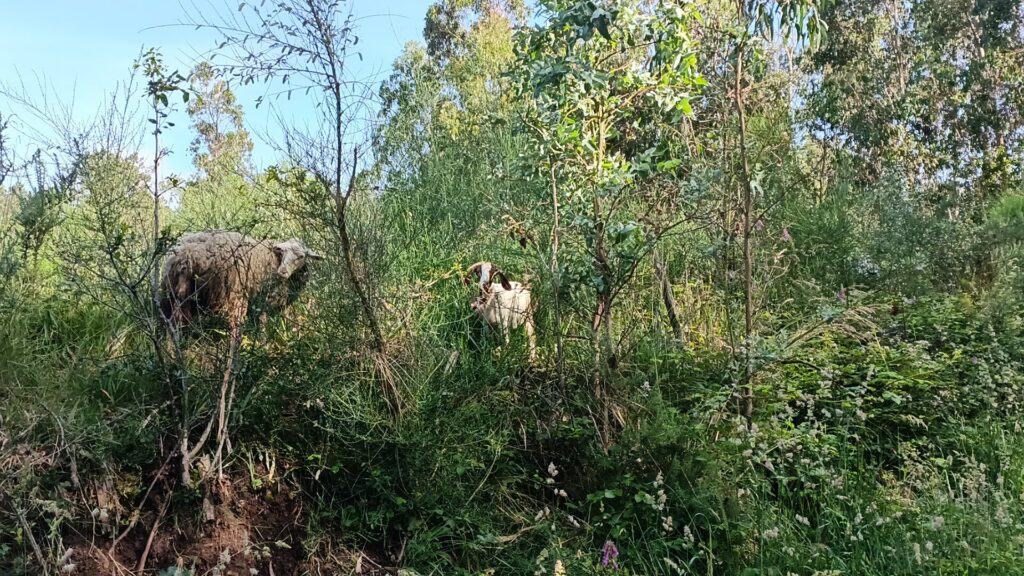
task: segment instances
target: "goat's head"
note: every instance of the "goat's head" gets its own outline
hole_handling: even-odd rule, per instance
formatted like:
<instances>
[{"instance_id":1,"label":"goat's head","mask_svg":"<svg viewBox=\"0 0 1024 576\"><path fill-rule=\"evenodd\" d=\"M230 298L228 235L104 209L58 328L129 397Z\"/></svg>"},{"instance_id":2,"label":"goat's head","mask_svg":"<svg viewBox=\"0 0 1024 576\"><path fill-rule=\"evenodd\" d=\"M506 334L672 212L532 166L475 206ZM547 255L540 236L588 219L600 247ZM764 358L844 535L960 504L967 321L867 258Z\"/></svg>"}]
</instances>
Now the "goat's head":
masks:
<instances>
[{"instance_id":1,"label":"goat's head","mask_svg":"<svg viewBox=\"0 0 1024 576\"><path fill-rule=\"evenodd\" d=\"M488 292L495 279L499 279L501 286L506 290L511 290L511 284L507 279L504 273L491 263L486 261L481 261L472 265L463 279L463 283L468 286L472 282L475 277L482 292Z\"/></svg>"},{"instance_id":2,"label":"goat's head","mask_svg":"<svg viewBox=\"0 0 1024 576\"><path fill-rule=\"evenodd\" d=\"M470 309L475 313L480 314L485 304L485 297L481 295L477 295L470 303Z\"/></svg>"},{"instance_id":3,"label":"goat's head","mask_svg":"<svg viewBox=\"0 0 1024 576\"><path fill-rule=\"evenodd\" d=\"M277 257L277 273L280 277L285 279L289 278L297 271L303 268L307 260L319 260L323 257L318 253L304 246L300 240L293 238L288 240L277 243L273 247L274 252Z\"/></svg>"}]
</instances>

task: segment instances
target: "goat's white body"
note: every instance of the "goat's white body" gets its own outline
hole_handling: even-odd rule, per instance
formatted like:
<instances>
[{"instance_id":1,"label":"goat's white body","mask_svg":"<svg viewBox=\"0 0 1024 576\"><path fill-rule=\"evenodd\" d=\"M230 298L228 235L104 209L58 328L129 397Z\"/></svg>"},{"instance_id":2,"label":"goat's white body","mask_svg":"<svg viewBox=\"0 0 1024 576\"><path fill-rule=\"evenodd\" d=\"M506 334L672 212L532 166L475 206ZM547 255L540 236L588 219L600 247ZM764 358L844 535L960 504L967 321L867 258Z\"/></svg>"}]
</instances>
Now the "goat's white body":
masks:
<instances>
[{"instance_id":1,"label":"goat's white body","mask_svg":"<svg viewBox=\"0 0 1024 576\"><path fill-rule=\"evenodd\" d=\"M511 289L505 289L501 284L495 283L490 284L472 304L472 308L481 319L491 326L501 331L507 344L510 339L510 335L513 330L525 325L529 346L529 353L531 361L535 359L536 352L535 329L531 306L531 295L529 289L518 282L509 282Z\"/></svg>"}]
</instances>

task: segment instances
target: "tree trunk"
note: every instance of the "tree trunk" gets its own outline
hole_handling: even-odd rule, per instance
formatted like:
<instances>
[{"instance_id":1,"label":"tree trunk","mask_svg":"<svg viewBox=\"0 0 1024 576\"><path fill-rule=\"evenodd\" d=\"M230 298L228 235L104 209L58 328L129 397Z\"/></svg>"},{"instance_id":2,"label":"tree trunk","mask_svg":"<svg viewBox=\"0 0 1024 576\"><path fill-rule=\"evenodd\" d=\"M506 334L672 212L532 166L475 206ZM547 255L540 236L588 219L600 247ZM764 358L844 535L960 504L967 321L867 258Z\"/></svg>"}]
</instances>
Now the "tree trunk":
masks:
<instances>
[{"instance_id":1,"label":"tree trunk","mask_svg":"<svg viewBox=\"0 0 1024 576\"><path fill-rule=\"evenodd\" d=\"M159 252L160 224L159 201L160 194L159 187L159 170L160 150L159 145L160 125L159 102L154 95L154 118L156 122L154 133L153 185L153 229L152 233L153 243L153 252L151 276L152 301L154 318L158 320L155 326L158 330L160 317L159 286L160 279Z\"/></svg>"},{"instance_id":2,"label":"tree trunk","mask_svg":"<svg viewBox=\"0 0 1024 576\"><path fill-rule=\"evenodd\" d=\"M553 281L554 317L556 341L556 361L559 385L559 389L564 395L565 387L564 354L562 336L562 317L560 293L561 289L561 276L558 258L560 243L560 207L558 197L557 179L554 164L552 160L550 172L552 194L553 220L551 235L551 261L550 268Z\"/></svg>"},{"instance_id":3,"label":"tree trunk","mask_svg":"<svg viewBox=\"0 0 1024 576\"><path fill-rule=\"evenodd\" d=\"M668 273L666 264L656 249L652 253L652 257L656 274L667 316L675 338L680 343L684 340L684 335L673 293L672 285Z\"/></svg>"},{"instance_id":4,"label":"tree trunk","mask_svg":"<svg viewBox=\"0 0 1024 576\"><path fill-rule=\"evenodd\" d=\"M754 303L752 235L753 193L746 138L746 120L742 81L744 73L743 66L745 39L740 41L736 51L736 73L734 87L735 106L737 111L739 127L738 135L741 165L741 189L743 209L743 271L744 293L744 370L742 396L742 413L748 420L752 417L753 405L751 340L754 329Z\"/></svg>"}]
</instances>

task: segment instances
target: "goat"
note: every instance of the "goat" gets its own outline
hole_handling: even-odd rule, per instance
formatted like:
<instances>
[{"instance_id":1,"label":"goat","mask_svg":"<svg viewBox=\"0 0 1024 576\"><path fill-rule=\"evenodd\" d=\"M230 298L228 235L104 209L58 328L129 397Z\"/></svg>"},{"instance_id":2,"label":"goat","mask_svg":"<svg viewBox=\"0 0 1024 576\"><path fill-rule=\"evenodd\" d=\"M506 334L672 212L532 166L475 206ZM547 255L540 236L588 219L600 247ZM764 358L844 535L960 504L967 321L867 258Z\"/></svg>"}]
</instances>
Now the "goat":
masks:
<instances>
[{"instance_id":1,"label":"goat","mask_svg":"<svg viewBox=\"0 0 1024 576\"><path fill-rule=\"evenodd\" d=\"M471 301L470 306L474 313L488 325L501 331L507 345L510 340L511 331L525 325L529 347L529 358L532 363L536 358L536 348L535 329L530 290L521 283L509 281L504 273L489 262L481 261L471 266L463 280L464 285L469 285L476 276L480 293Z\"/></svg>"}]
</instances>

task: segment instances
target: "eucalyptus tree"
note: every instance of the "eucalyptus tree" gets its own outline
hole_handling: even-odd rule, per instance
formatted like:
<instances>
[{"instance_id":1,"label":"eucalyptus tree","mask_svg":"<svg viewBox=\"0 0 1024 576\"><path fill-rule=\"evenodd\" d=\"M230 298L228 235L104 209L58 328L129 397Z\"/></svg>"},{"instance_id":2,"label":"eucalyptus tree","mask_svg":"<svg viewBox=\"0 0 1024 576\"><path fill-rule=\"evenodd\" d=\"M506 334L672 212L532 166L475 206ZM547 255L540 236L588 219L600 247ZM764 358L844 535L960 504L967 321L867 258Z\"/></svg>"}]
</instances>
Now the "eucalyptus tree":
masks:
<instances>
[{"instance_id":1,"label":"eucalyptus tree","mask_svg":"<svg viewBox=\"0 0 1024 576\"><path fill-rule=\"evenodd\" d=\"M265 222L258 222L257 189L250 181L252 177L251 156L253 142L246 127L243 109L225 78L218 77L214 68L209 62L201 62L194 67L189 79L193 97L186 108L195 135L190 145L193 163L197 171L182 190L180 206L177 216L187 228L224 228L252 230Z\"/></svg>"},{"instance_id":2,"label":"eucalyptus tree","mask_svg":"<svg viewBox=\"0 0 1024 576\"><path fill-rule=\"evenodd\" d=\"M829 29L826 43L806 61L806 71L812 82L806 93L807 126L834 163L851 166L849 184L872 217L865 219L860 234L868 240L867 252L881 268L881 278L907 292L915 289L912 284L960 285L964 274L988 270L987 255L976 242L978 228L991 206L1004 194L1021 188L1024 158L1024 14L1017 4L1002 2L850 2L824 4L821 14ZM932 282L923 284L918 278L920 269L930 270Z\"/></svg>"},{"instance_id":3,"label":"eucalyptus tree","mask_svg":"<svg viewBox=\"0 0 1024 576\"><path fill-rule=\"evenodd\" d=\"M628 287L643 256L649 252L661 235L684 220L676 207L682 187L651 185L664 176L671 176L682 163L670 155L665 141L684 117L692 113L691 98L703 82L698 72L691 29L697 16L692 5L681 2L646 3L626 1L602 2L542 1L543 13L537 25L520 35L518 57L521 70L521 95L532 99L535 107L528 121L535 146L544 163L541 173L550 179L550 199L536 217L555 224L551 244L561 284L581 286L589 295L589 324L594 353L592 374L595 397L603 404L602 433L607 444L611 414L608 384L617 366L615 312L617 297Z\"/></svg>"}]
</instances>

